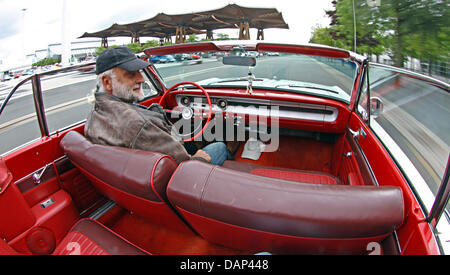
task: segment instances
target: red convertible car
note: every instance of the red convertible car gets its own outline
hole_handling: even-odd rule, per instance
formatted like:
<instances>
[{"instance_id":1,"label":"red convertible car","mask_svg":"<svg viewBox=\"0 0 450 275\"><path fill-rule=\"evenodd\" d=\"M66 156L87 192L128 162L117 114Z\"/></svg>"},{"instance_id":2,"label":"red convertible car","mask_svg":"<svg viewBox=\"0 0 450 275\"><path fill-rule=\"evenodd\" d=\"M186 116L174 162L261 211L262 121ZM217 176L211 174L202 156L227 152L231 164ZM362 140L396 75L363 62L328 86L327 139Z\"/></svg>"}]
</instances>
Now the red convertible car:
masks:
<instances>
[{"instance_id":1,"label":"red convertible car","mask_svg":"<svg viewBox=\"0 0 450 275\"><path fill-rule=\"evenodd\" d=\"M145 99L139 104L145 108L155 103L161 104L183 141L192 140L199 148L215 141L238 144L233 160L228 160L221 166L193 160L177 163L169 156L161 153L95 144L84 137L84 122L92 106L87 95L95 86L95 76L81 73L74 67L36 74L25 79L11 91L1 96L0 121L1 156L0 161L0 254L157 254L200 255L309 254L449 254L449 218L448 214L449 182L449 84L432 78L393 67L370 63L366 57L345 50L317 45L300 45L247 41L217 41L157 47L145 50L146 55L155 56L209 52L211 56L199 64L183 65L181 61L163 65L153 64L143 71ZM234 55L235 52L258 52L258 59L250 55Z\"/></svg>"}]
</instances>

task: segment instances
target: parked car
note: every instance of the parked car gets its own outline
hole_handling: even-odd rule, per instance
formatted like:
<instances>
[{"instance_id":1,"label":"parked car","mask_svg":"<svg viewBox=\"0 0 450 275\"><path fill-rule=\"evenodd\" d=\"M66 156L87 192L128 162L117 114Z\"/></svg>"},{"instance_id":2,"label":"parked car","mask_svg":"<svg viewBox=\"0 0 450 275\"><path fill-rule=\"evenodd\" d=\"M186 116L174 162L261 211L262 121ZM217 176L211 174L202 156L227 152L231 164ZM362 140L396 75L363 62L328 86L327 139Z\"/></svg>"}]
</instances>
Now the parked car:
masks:
<instances>
[{"instance_id":1,"label":"parked car","mask_svg":"<svg viewBox=\"0 0 450 275\"><path fill-rule=\"evenodd\" d=\"M176 60L177 61L181 61L193 59L191 57L191 55L185 53L183 54L177 54L174 56Z\"/></svg>"},{"instance_id":2,"label":"parked car","mask_svg":"<svg viewBox=\"0 0 450 275\"><path fill-rule=\"evenodd\" d=\"M152 56L148 59L153 63L163 63L165 62L161 62L161 56Z\"/></svg>"},{"instance_id":3,"label":"parked car","mask_svg":"<svg viewBox=\"0 0 450 275\"><path fill-rule=\"evenodd\" d=\"M23 75L24 71L20 71L16 73L13 75L14 80L15 79L21 77Z\"/></svg>"},{"instance_id":4,"label":"parked car","mask_svg":"<svg viewBox=\"0 0 450 275\"><path fill-rule=\"evenodd\" d=\"M4 74L2 80L2 82L5 82L10 80L13 78L8 74Z\"/></svg>"},{"instance_id":5,"label":"parked car","mask_svg":"<svg viewBox=\"0 0 450 275\"><path fill-rule=\"evenodd\" d=\"M160 58L164 58L165 59L165 63L171 63L176 61L176 59L171 55L165 55Z\"/></svg>"},{"instance_id":6,"label":"parked car","mask_svg":"<svg viewBox=\"0 0 450 275\"><path fill-rule=\"evenodd\" d=\"M17 124L2 124L1 146L9 145L26 136L30 139L15 148L5 148L0 159L0 254L256 254L381 254L385 255L432 254L450 254L450 229L448 212L449 180L449 128L450 84L405 70L369 62L366 57L347 50L325 46L275 43L260 41L216 41L149 48L144 51L155 64L160 55L187 54L200 51L228 53L239 46L238 55L223 55L222 60L193 66L151 66L142 73L154 93L134 106L140 112L157 103L168 117L160 116L161 122L171 120L170 132L184 144L194 140L207 144L214 141L225 141L234 154L220 166L196 159L175 162L168 152L142 151L129 144L126 148L94 143L84 136L85 121L77 115L96 107L87 105L85 97L92 87L84 81L74 82L73 76L56 80L53 72L43 72L33 77L34 94L21 100L20 110L36 110L36 114L23 118L19 111ZM61 89L47 93L42 91L41 79L50 74ZM284 57L258 59L246 55L249 50ZM0 110L0 120L5 110L18 110L5 101ZM56 100L67 97L71 100L60 102ZM19 85L10 91L21 90ZM30 134L34 128L38 135Z\"/></svg>"},{"instance_id":7,"label":"parked car","mask_svg":"<svg viewBox=\"0 0 450 275\"><path fill-rule=\"evenodd\" d=\"M192 60L197 60L201 58L202 57L198 54L191 54L190 57Z\"/></svg>"},{"instance_id":8,"label":"parked car","mask_svg":"<svg viewBox=\"0 0 450 275\"><path fill-rule=\"evenodd\" d=\"M33 75L34 74L34 70L32 69L27 69L23 74L23 75L28 76Z\"/></svg>"},{"instance_id":9,"label":"parked car","mask_svg":"<svg viewBox=\"0 0 450 275\"><path fill-rule=\"evenodd\" d=\"M89 64L91 65L86 65L78 68L78 71L85 73L91 73L95 72L96 68L96 65L94 64Z\"/></svg>"}]
</instances>

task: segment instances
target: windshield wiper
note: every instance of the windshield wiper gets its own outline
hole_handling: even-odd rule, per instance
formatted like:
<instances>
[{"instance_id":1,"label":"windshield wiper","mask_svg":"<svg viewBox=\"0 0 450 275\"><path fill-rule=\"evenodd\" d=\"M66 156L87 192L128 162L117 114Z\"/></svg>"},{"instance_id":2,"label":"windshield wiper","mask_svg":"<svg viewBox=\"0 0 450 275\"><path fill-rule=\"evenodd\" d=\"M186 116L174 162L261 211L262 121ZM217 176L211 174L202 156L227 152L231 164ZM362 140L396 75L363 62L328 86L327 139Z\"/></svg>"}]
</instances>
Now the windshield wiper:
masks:
<instances>
[{"instance_id":1,"label":"windshield wiper","mask_svg":"<svg viewBox=\"0 0 450 275\"><path fill-rule=\"evenodd\" d=\"M339 92L334 90L323 88L318 87L314 86L300 85L288 84L290 85L283 84L285 85L278 85L274 88L282 87L283 86L287 86L291 88L299 88L316 89L326 91L333 92L331 93L339 94Z\"/></svg>"},{"instance_id":2,"label":"windshield wiper","mask_svg":"<svg viewBox=\"0 0 450 275\"><path fill-rule=\"evenodd\" d=\"M247 81L248 83L249 79L248 77L243 77L239 78L227 79L217 81L215 82L210 83L206 84L209 85L221 83L231 82L246 81ZM264 81L264 79L260 78L255 78L251 80L254 81Z\"/></svg>"}]
</instances>

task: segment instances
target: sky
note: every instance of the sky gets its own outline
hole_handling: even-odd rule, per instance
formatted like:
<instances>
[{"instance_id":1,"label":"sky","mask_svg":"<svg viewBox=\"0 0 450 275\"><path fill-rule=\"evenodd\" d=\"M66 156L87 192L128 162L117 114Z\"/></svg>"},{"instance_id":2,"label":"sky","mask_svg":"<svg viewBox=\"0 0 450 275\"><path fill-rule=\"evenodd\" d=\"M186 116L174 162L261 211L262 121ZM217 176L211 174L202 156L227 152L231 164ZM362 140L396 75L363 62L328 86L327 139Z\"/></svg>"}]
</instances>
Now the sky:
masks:
<instances>
[{"instance_id":1,"label":"sky","mask_svg":"<svg viewBox=\"0 0 450 275\"><path fill-rule=\"evenodd\" d=\"M232 3L247 7L275 8L282 13L284 19L289 26L290 30L276 29L265 29L265 39L270 40L276 40L290 42L307 43L311 36L312 28L317 25L326 26L330 23L330 19L325 15L325 10L332 9L331 0L237 0L233 1L223 0L115 0L66 0L67 10L67 39L72 42L84 40L76 38L87 32L95 32L110 27L113 23L126 24L150 18L161 12L168 14L179 14L217 9ZM25 55L33 53L37 50L47 49L49 44L62 42L62 28L63 0L0 0L0 62L0 67L15 66L20 66L24 59ZM232 37L238 37L238 29L234 30L219 30L215 32L227 33ZM130 38L119 39L113 38L118 42L128 43ZM251 29L251 38L256 38L256 30ZM141 37L141 42L146 40Z\"/></svg>"}]
</instances>

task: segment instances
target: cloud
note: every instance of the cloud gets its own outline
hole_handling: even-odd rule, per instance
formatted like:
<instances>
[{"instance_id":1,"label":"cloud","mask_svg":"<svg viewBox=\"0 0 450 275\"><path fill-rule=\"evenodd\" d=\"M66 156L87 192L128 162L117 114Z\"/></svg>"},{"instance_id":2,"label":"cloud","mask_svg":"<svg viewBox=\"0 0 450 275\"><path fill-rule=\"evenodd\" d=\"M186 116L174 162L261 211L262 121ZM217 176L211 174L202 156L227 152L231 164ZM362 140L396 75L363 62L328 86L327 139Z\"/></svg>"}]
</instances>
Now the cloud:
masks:
<instances>
[{"instance_id":1,"label":"cloud","mask_svg":"<svg viewBox=\"0 0 450 275\"><path fill-rule=\"evenodd\" d=\"M16 33L20 31L21 27L21 16L20 11L21 10L16 7L4 4L3 2L4 1L0 2L2 7L0 10L0 39L2 39L7 38L16 34Z\"/></svg>"}]
</instances>

